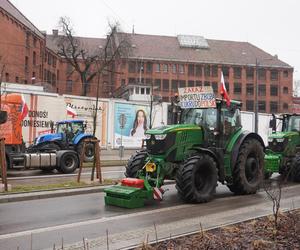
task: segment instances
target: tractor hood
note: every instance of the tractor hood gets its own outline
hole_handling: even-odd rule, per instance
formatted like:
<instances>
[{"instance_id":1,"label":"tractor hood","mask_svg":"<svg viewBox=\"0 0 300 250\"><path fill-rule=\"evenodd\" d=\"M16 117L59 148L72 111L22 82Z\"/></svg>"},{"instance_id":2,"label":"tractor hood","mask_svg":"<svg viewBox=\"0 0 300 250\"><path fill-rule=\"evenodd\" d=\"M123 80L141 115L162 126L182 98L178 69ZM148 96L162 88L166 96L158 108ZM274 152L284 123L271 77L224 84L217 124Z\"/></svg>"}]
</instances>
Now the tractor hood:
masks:
<instances>
[{"instance_id":1,"label":"tractor hood","mask_svg":"<svg viewBox=\"0 0 300 250\"><path fill-rule=\"evenodd\" d=\"M201 130L201 127L198 126L193 124L179 124L177 125L171 125L163 126L147 130L145 133L146 134L152 135L162 134L166 134L171 132L187 130Z\"/></svg>"},{"instance_id":2,"label":"tractor hood","mask_svg":"<svg viewBox=\"0 0 300 250\"><path fill-rule=\"evenodd\" d=\"M35 140L34 144L36 145L43 142L48 141L53 141L62 140L62 134L60 133L55 133L51 134L47 134L38 136Z\"/></svg>"},{"instance_id":3,"label":"tractor hood","mask_svg":"<svg viewBox=\"0 0 300 250\"><path fill-rule=\"evenodd\" d=\"M293 131L289 131L291 132L277 132L269 135L269 140L275 139L288 138L295 136L299 136L299 132Z\"/></svg>"}]
</instances>

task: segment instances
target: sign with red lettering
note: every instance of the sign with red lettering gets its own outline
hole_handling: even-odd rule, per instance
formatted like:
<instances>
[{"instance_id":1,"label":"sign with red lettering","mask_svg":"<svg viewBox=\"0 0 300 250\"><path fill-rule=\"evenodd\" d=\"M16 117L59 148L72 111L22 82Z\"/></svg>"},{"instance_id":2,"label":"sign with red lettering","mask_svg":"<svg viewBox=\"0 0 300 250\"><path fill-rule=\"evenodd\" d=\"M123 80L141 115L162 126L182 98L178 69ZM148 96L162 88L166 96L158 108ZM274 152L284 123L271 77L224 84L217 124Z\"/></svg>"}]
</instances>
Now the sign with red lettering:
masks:
<instances>
[{"instance_id":1,"label":"sign with red lettering","mask_svg":"<svg viewBox=\"0 0 300 250\"><path fill-rule=\"evenodd\" d=\"M216 106L216 101L215 96L213 90L211 86L199 86L197 87L192 87L180 88L178 89L180 102L179 103L180 107L184 109L191 108L215 108Z\"/></svg>"}]
</instances>

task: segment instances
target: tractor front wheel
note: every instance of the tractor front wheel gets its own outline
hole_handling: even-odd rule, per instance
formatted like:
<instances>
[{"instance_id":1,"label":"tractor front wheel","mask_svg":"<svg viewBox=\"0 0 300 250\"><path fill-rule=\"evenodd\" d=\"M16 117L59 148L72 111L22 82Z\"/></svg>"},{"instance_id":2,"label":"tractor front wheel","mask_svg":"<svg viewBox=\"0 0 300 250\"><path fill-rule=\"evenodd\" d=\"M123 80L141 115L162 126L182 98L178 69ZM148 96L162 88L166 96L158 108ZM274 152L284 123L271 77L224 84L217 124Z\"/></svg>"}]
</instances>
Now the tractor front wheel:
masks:
<instances>
[{"instance_id":1,"label":"tractor front wheel","mask_svg":"<svg viewBox=\"0 0 300 250\"><path fill-rule=\"evenodd\" d=\"M206 154L201 154L199 155L190 157L180 166L176 176L176 188L181 199L187 202L194 203L201 203L210 201L213 197L215 193L217 184L217 172L216 163L213 158Z\"/></svg>"},{"instance_id":2,"label":"tractor front wheel","mask_svg":"<svg viewBox=\"0 0 300 250\"><path fill-rule=\"evenodd\" d=\"M132 155L128 162L126 166L125 176L127 177L136 178L139 170L141 170L145 164L145 161L148 155L146 151L144 150L142 151L137 151L136 154Z\"/></svg>"},{"instance_id":3,"label":"tractor front wheel","mask_svg":"<svg viewBox=\"0 0 300 250\"><path fill-rule=\"evenodd\" d=\"M94 161L95 149L95 144L91 142L86 142L85 146L84 157L84 162L92 162ZM79 155L80 157L81 155L81 153L83 149L83 143L85 142L81 141L78 145L77 147L77 151Z\"/></svg>"},{"instance_id":4,"label":"tractor front wheel","mask_svg":"<svg viewBox=\"0 0 300 250\"><path fill-rule=\"evenodd\" d=\"M264 160L264 155L262 146L260 142L254 139L250 139L245 141L242 145L239 151L239 155L236 163L233 169L232 176L233 180L231 184L227 185L230 190L234 193L239 195L242 194L251 194L256 193L264 177L264 172L263 168Z\"/></svg>"}]
</instances>

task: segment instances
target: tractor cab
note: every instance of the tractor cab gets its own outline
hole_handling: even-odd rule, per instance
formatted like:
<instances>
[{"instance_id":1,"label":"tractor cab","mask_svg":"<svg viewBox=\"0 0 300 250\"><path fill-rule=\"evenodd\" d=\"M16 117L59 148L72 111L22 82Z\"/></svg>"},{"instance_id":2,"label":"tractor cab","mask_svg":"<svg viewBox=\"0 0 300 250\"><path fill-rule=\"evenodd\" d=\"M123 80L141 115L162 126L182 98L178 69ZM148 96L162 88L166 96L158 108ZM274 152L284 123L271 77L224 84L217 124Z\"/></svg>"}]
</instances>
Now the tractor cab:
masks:
<instances>
[{"instance_id":1,"label":"tractor cab","mask_svg":"<svg viewBox=\"0 0 300 250\"><path fill-rule=\"evenodd\" d=\"M84 133L86 126L86 125L83 120L64 120L66 121L61 121L57 123L56 133L58 134L62 134L65 140L69 142L73 142L77 135L82 134Z\"/></svg>"}]
</instances>

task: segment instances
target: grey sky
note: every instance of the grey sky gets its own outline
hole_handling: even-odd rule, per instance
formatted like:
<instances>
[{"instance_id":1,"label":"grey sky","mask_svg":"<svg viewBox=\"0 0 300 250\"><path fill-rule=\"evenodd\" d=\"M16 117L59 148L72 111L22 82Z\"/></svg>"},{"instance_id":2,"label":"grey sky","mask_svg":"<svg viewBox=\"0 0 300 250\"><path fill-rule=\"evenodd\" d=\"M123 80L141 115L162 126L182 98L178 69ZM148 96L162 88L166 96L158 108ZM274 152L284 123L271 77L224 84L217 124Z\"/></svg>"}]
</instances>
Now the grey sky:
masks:
<instances>
[{"instance_id":1,"label":"grey sky","mask_svg":"<svg viewBox=\"0 0 300 250\"><path fill-rule=\"evenodd\" d=\"M106 34L108 21L118 21L125 32L131 32L134 23L136 33L174 36L180 34L186 34L201 35L210 39L241 41L248 41L273 55L277 54L279 58L294 67L294 80L300 80L300 44L299 19L300 1L296 0L204 0L188 0L184 1L174 0L153 0L149 1L137 0L55 0L48 1L34 0L10 0L18 9L41 30L46 30L48 34L57 27L59 17L64 16L70 17L77 35L91 37L102 37Z\"/></svg>"}]
</instances>

